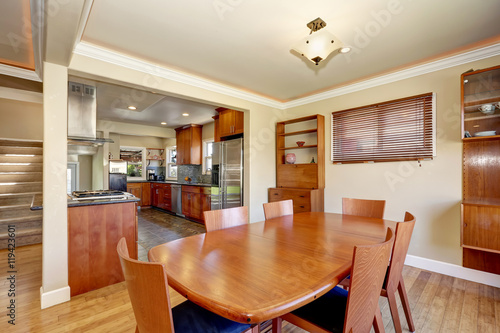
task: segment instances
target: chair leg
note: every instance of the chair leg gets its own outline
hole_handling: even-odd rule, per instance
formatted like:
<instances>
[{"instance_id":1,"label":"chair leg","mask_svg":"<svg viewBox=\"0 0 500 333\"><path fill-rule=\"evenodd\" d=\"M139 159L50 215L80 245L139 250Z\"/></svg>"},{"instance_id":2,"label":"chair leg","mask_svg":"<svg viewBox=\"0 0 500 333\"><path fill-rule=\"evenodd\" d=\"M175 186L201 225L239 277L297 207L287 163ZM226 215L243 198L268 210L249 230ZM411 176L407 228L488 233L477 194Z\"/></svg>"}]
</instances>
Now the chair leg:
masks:
<instances>
[{"instance_id":1,"label":"chair leg","mask_svg":"<svg viewBox=\"0 0 500 333\"><path fill-rule=\"evenodd\" d=\"M398 285L398 289L400 297L405 314L409 329L410 332L415 332L415 326L412 317L410 307L406 290L403 279L401 275L400 280L400 281Z\"/></svg>"},{"instance_id":2,"label":"chair leg","mask_svg":"<svg viewBox=\"0 0 500 333\"><path fill-rule=\"evenodd\" d=\"M389 304L393 322L395 328L395 332L398 333L402 333L402 329L400 321L397 307L397 303L395 294L395 290L393 291L388 291L387 296Z\"/></svg>"},{"instance_id":3,"label":"chair leg","mask_svg":"<svg viewBox=\"0 0 500 333\"><path fill-rule=\"evenodd\" d=\"M249 330L245 331L245 333L260 333L260 324L255 324L257 325L252 326Z\"/></svg>"},{"instance_id":4,"label":"chair leg","mask_svg":"<svg viewBox=\"0 0 500 333\"><path fill-rule=\"evenodd\" d=\"M374 319L373 324L374 329L375 333L385 333L385 329L384 327L380 309L379 306L378 304L376 310Z\"/></svg>"},{"instance_id":5,"label":"chair leg","mask_svg":"<svg viewBox=\"0 0 500 333\"><path fill-rule=\"evenodd\" d=\"M281 333L282 323L282 318L278 317L279 318L274 318L272 321L272 333Z\"/></svg>"}]
</instances>

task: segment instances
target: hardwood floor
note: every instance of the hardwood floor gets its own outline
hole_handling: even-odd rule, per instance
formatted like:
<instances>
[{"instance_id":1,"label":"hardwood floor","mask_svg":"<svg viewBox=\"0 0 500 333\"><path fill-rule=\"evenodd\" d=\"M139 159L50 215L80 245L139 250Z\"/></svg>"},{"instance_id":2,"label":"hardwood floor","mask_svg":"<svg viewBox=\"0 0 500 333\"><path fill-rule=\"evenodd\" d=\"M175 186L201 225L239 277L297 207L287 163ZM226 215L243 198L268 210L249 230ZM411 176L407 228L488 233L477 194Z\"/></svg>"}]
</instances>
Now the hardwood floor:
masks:
<instances>
[{"instance_id":1,"label":"hardwood floor","mask_svg":"<svg viewBox=\"0 0 500 333\"><path fill-rule=\"evenodd\" d=\"M16 248L16 326L9 325L6 308L10 300L8 293L9 286L7 260L8 250L0 250L0 314L0 332L128 332L133 333L135 329L135 321L125 284L120 283L74 297L70 301L44 310L40 309L41 266L41 244ZM500 289L442 275L407 266L403 272L413 316L418 332L500 333ZM203 226L192 222L175 220L179 225L172 225L175 235L165 233L161 236L155 226L165 226L174 221L169 219L178 217L166 217L151 210L144 210L140 215L139 230L143 234L140 241L145 248L156 245L155 242L171 237L179 237L183 235L200 232ZM394 332L386 299L380 298L386 332ZM173 307L182 302L184 298L171 289L170 294ZM285 322L283 332L292 333L305 332ZM400 308L401 320L404 332L408 332L406 321Z\"/></svg>"}]
</instances>

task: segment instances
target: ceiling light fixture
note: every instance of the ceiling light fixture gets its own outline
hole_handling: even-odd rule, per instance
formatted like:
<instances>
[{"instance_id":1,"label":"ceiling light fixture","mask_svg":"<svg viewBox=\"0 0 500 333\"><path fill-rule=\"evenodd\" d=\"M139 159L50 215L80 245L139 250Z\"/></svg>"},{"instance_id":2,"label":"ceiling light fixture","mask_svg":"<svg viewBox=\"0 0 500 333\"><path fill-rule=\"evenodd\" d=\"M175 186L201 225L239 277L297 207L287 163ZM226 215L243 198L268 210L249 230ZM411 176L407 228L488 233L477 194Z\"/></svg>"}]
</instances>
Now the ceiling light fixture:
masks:
<instances>
[{"instance_id":1,"label":"ceiling light fixture","mask_svg":"<svg viewBox=\"0 0 500 333\"><path fill-rule=\"evenodd\" d=\"M189 113L182 113L182 116L189 116Z\"/></svg>"},{"instance_id":2,"label":"ceiling light fixture","mask_svg":"<svg viewBox=\"0 0 500 333\"><path fill-rule=\"evenodd\" d=\"M351 47L345 47L341 41L327 30L320 30L327 25L320 17L306 24L310 30L310 34L299 42L293 49L303 56L317 65L323 60L327 58L331 53L337 50L340 53L346 53L350 51Z\"/></svg>"},{"instance_id":3,"label":"ceiling light fixture","mask_svg":"<svg viewBox=\"0 0 500 333\"><path fill-rule=\"evenodd\" d=\"M161 122L161 125L166 125L168 123L164 122Z\"/></svg>"},{"instance_id":4,"label":"ceiling light fixture","mask_svg":"<svg viewBox=\"0 0 500 333\"><path fill-rule=\"evenodd\" d=\"M135 110L138 109L134 106L128 106L128 109L131 110Z\"/></svg>"}]
</instances>

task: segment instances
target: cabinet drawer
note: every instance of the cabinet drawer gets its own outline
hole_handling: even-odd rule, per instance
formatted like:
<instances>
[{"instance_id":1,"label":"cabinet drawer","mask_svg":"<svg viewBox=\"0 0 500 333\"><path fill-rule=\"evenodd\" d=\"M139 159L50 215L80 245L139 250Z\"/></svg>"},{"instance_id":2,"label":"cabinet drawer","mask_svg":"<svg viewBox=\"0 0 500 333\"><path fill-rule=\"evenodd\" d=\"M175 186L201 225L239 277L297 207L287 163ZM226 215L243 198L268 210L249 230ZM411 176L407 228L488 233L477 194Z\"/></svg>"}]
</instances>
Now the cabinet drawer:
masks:
<instances>
[{"instance_id":1,"label":"cabinet drawer","mask_svg":"<svg viewBox=\"0 0 500 333\"><path fill-rule=\"evenodd\" d=\"M312 190L304 189L276 188L270 188L268 191L268 201L272 202L291 199L293 201L294 213L306 212L315 211L323 211L323 189L310 189Z\"/></svg>"},{"instance_id":2,"label":"cabinet drawer","mask_svg":"<svg viewBox=\"0 0 500 333\"><path fill-rule=\"evenodd\" d=\"M198 186L196 186L182 185L182 192L195 193L202 193L202 187Z\"/></svg>"}]
</instances>

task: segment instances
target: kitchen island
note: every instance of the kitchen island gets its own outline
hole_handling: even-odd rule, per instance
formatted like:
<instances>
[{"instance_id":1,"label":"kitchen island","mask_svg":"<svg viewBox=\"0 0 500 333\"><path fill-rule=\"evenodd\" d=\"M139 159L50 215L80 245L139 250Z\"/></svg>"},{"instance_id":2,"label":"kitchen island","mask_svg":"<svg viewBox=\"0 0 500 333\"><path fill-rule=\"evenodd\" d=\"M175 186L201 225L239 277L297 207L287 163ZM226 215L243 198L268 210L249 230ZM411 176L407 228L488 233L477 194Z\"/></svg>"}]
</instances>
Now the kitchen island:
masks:
<instances>
[{"instance_id":1,"label":"kitchen island","mask_svg":"<svg viewBox=\"0 0 500 333\"><path fill-rule=\"evenodd\" d=\"M138 256L137 249L138 232L137 225L137 203L140 199L130 196L123 199L108 199L104 198L79 201L68 199L68 281L72 296L84 293L123 281L124 279L116 249L119 239L125 236L130 256L136 260ZM42 209L41 196L33 198L32 209Z\"/></svg>"}]
</instances>

